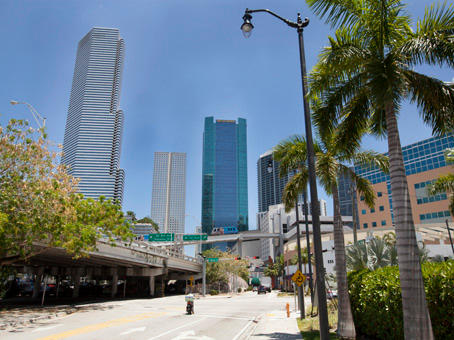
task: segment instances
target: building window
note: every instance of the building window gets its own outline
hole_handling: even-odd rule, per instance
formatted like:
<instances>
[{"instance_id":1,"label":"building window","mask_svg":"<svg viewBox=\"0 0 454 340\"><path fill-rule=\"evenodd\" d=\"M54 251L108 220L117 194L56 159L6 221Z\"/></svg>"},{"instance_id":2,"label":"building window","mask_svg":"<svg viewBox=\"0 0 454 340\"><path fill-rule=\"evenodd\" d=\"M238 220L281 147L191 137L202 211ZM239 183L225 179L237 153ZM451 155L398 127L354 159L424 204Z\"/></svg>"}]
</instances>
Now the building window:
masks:
<instances>
[{"instance_id":1,"label":"building window","mask_svg":"<svg viewBox=\"0 0 454 340\"><path fill-rule=\"evenodd\" d=\"M363 216L365 213L366 215L366 210L364 208L362 211Z\"/></svg>"},{"instance_id":2,"label":"building window","mask_svg":"<svg viewBox=\"0 0 454 340\"><path fill-rule=\"evenodd\" d=\"M366 223L364 223L363 226L364 229L368 228L368 224Z\"/></svg>"},{"instance_id":3,"label":"building window","mask_svg":"<svg viewBox=\"0 0 454 340\"><path fill-rule=\"evenodd\" d=\"M382 192L377 192L377 196L379 197L382 197Z\"/></svg>"},{"instance_id":4,"label":"building window","mask_svg":"<svg viewBox=\"0 0 454 340\"><path fill-rule=\"evenodd\" d=\"M380 206L379 209L380 211L384 211L384 206Z\"/></svg>"},{"instance_id":5,"label":"building window","mask_svg":"<svg viewBox=\"0 0 454 340\"><path fill-rule=\"evenodd\" d=\"M377 227L377 223L376 222L372 222L372 227Z\"/></svg>"},{"instance_id":6,"label":"building window","mask_svg":"<svg viewBox=\"0 0 454 340\"><path fill-rule=\"evenodd\" d=\"M386 224L386 220L382 220L381 223L382 226L385 226Z\"/></svg>"},{"instance_id":7,"label":"building window","mask_svg":"<svg viewBox=\"0 0 454 340\"><path fill-rule=\"evenodd\" d=\"M373 208L371 208L370 211L371 213L375 213L375 209Z\"/></svg>"}]
</instances>

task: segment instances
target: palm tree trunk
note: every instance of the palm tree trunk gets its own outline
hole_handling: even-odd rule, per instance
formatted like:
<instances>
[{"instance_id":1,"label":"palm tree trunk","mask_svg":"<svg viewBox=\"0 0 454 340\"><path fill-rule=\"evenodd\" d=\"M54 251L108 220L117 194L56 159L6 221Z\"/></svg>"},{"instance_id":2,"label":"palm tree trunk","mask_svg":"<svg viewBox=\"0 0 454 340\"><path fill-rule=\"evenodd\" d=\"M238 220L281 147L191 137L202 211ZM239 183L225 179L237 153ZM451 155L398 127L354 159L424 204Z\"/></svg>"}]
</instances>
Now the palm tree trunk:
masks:
<instances>
[{"instance_id":1,"label":"palm tree trunk","mask_svg":"<svg viewBox=\"0 0 454 340\"><path fill-rule=\"evenodd\" d=\"M335 265L338 289L338 335L343 338L355 339L356 336L354 323L352 314L348 291L345 248L344 235L340 209L338 189L337 185L332 185L332 189L334 212L334 234L335 256Z\"/></svg>"},{"instance_id":2,"label":"palm tree trunk","mask_svg":"<svg viewBox=\"0 0 454 340\"><path fill-rule=\"evenodd\" d=\"M388 149L390 161L390 173L392 196L392 204L396 234L398 259L401 287L405 339L409 340L418 339L424 340L429 339L434 339L426 299L416 236L409 195L408 187L398 129L394 106L391 103L386 106L386 119L388 138Z\"/></svg>"}]
</instances>

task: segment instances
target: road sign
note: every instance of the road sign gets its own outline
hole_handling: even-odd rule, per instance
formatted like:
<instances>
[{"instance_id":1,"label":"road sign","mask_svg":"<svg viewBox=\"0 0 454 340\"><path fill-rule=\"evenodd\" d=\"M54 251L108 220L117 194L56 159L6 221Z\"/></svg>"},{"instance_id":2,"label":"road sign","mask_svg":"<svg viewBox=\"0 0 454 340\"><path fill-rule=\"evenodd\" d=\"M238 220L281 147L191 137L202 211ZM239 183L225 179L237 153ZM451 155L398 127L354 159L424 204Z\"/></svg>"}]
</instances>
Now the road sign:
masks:
<instances>
[{"instance_id":1,"label":"road sign","mask_svg":"<svg viewBox=\"0 0 454 340\"><path fill-rule=\"evenodd\" d=\"M174 233L157 233L155 234L149 234L148 240L154 242L163 242L174 241Z\"/></svg>"},{"instance_id":2,"label":"road sign","mask_svg":"<svg viewBox=\"0 0 454 340\"><path fill-rule=\"evenodd\" d=\"M186 234L188 235L183 235L183 241L198 241L203 240L201 241L206 241L208 236L207 234L200 235L196 234Z\"/></svg>"},{"instance_id":3,"label":"road sign","mask_svg":"<svg viewBox=\"0 0 454 340\"><path fill-rule=\"evenodd\" d=\"M206 261L209 262L218 262L219 260L219 258L206 258Z\"/></svg>"},{"instance_id":4,"label":"road sign","mask_svg":"<svg viewBox=\"0 0 454 340\"><path fill-rule=\"evenodd\" d=\"M299 286L301 286L304 282L306 280L306 276L302 274L300 270L297 270L292 277L292 281L293 281Z\"/></svg>"}]
</instances>

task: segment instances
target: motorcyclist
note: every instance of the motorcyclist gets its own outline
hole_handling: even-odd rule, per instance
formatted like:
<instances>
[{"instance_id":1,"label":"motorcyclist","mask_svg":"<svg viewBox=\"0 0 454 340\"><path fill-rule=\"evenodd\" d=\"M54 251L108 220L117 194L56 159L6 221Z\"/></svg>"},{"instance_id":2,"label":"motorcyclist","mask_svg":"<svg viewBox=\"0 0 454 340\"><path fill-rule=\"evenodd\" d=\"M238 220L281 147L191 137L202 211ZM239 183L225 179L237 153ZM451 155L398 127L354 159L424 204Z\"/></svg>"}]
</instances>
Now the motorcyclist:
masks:
<instances>
[{"instance_id":1,"label":"motorcyclist","mask_svg":"<svg viewBox=\"0 0 454 340\"><path fill-rule=\"evenodd\" d=\"M186 310L187 314L194 314L194 295L191 293L189 293L189 294L185 296L185 300L187 303Z\"/></svg>"}]
</instances>

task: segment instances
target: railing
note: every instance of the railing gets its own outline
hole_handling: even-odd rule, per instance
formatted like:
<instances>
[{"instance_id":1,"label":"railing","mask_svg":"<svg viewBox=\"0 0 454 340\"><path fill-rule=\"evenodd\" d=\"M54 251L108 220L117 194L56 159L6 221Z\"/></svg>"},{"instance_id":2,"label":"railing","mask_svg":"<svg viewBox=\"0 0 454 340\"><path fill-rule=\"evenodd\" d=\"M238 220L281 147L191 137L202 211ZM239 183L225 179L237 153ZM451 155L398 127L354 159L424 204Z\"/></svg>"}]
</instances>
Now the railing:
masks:
<instances>
[{"instance_id":1,"label":"railing","mask_svg":"<svg viewBox=\"0 0 454 340\"><path fill-rule=\"evenodd\" d=\"M197 258L186 255L183 253L178 252L171 249L160 247L154 246L147 242L139 241L134 241L129 244L125 244L124 242L119 241L115 241L115 246L126 249L131 249L136 251L145 253L166 258L172 257L180 259L187 261L201 264L202 260ZM97 242L110 245L112 243L107 239L102 239Z\"/></svg>"}]
</instances>

